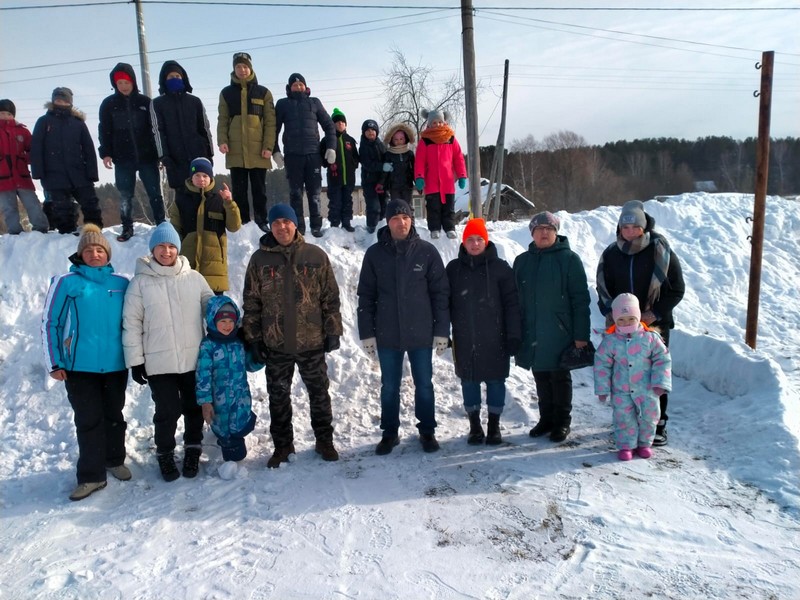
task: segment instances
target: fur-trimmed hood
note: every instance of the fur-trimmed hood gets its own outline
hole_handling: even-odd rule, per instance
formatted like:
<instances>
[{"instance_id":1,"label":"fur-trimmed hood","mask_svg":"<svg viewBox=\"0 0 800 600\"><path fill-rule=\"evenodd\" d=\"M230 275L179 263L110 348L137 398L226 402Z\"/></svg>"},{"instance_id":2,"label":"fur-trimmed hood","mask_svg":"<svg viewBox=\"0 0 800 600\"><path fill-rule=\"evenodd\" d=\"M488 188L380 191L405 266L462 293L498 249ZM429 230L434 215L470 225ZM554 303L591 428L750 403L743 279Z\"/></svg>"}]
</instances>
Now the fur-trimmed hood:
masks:
<instances>
[{"instance_id":1,"label":"fur-trimmed hood","mask_svg":"<svg viewBox=\"0 0 800 600\"><path fill-rule=\"evenodd\" d=\"M73 106L70 107L71 115L80 120L86 122L86 114ZM53 102L45 102L44 107L50 112L55 112L56 107Z\"/></svg>"},{"instance_id":2,"label":"fur-trimmed hood","mask_svg":"<svg viewBox=\"0 0 800 600\"><path fill-rule=\"evenodd\" d=\"M391 126L387 131L384 137L384 142L387 148L390 146L391 140L394 135L397 131L404 131L408 139L408 144L412 145L416 142L414 131L407 123L398 123Z\"/></svg>"}]
</instances>

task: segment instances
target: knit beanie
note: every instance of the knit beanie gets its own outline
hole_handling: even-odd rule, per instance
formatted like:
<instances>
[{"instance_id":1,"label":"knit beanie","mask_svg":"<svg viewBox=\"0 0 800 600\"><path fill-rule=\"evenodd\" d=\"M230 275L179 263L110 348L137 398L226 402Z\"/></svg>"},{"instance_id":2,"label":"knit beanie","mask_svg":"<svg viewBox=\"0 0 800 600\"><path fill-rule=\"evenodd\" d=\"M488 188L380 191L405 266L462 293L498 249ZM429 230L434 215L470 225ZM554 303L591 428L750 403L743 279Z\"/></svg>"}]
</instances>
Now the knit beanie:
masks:
<instances>
[{"instance_id":1,"label":"knit beanie","mask_svg":"<svg viewBox=\"0 0 800 600\"><path fill-rule=\"evenodd\" d=\"M233 305L229 303L224 303L219 309L216 313L214 317L214 321L215 323L223 319L229 319L236 323L238 319L236 309Z\"/></svg>"},{"instance_id":2,"label":"knit beanie","mask_svg":"<svg viewBox=\"0 0 800 600\"><path fill-rule=\"evenodd\" d=\"M390 219L397 215L406 215L414 219L414 214L413 210L407 202L401 199L396 199L389 202L386 207L385 216L387 223L388 223Z\"/></svg>"},{"instance_id":3,"label":"knit beanie","mask_svg":"<svg viewBox=\"0 0 800 600\"><path fill-rule=\"evenodd\" d=\"M426 119L426 127L431 127L433 121L437 120L449 123L451 116L448 111L440 109L431 109L433 110L422 109L420 115L421 113L422 118Z\"/></svg>"},{"instance_id":4,"label":"knit beanie","mask_svg":"<svg viewBox=\"0 0 800 600\"><path fill-rule=\"evenodd\" d=\"M305 85L307 85L305 78L300 74L298 73L292 73L289 77L288 84L289 88L294 82L298 81L304 84Z\"/></svg>"},{"instance_id":5,"label":"knit beanie","mask_svg":"<svg viewBox=\"0 0 800 600\"><path fill-rule=\"evenodd\" d=\"M465 243L469 237L477 235L482 237L488 245L489 239L488 232L483 218L473 218L466 223L462 238L462 243Z\"/></svg>"},{"instance_id":6,"label":"knit beanie","mask_svg":"<svg viewBox=\"0 0 800 600\"><path fill-rule=\"evenodd\" d=\"M335 123L340 121L346 124L347 122L346 118L344 113L337 108L334 108L331 117L333 122Z\"/></svg>"},{"instance_id":7,"label":"knit beanie","mask_svg":"<svg viewBox=\"0 0 800 600\"><path fill-rule=\"evenodd\" d=\"M529 229L532 233L537 226L550 226L555 228L556 232L558 232L560 227L560 220L555 215L548 211L544 211L534 215L529 224Z\"/></svg>"},{"instance_id":8,"label":"knit beanie","mask_svg":"<svg viewBox=\"0 0 800 600\"><path fill-rule=\"evenodd\" d=\"M111 247L108 241L103 235L101 230L95 223L88 223L83 226L81 236L79 239L77 250L78 255L81 255L86 248L91 245L97 245L102 247L105 251L110 262L112 253L111 251Z\"/></svg>"},{"instance_id":9,"label":"knit beanie","mask_svg":"<svg viewBox=\"0 0 800 600\"><path fill-rule=\"evenodd\" d=\"M295 210L290 205L284 204L275 204L270 210L268 214L268 222L271 227L273 222L279 219L287 219L293 222L297 227L298 221Z\"/></svg>"},{"instance_id":10,"label":"knit beanie","mask_svg":"<svg viewBox=\"0 0 800 600\"><path fill-rule=\"evenodd\" d=\"M637 321L641 320L641 313L638 298L634 295L630 293L622 293L615 298L612 303L612 313L614 321L623 316L635 316Z\"/></svg>"},{"instance_id":11,"label":"knit beanie","mask_svg":"<svg viewBox=\"0 0 800 600\"><path fill-rule=\"evenodd\" d=\"M11 113L13 117L16 117L16 108L14 103L9 99L2 99L0 102L0 111L8 112Z\"/></svg>"},{"instance_id":12,"label":"knit beanie","mask_svg":"<svg viewBox=\"0 0 800 600\"><path fill-rule=\"evenodd\" d=\"M175 246L180 252L181 246L181 242L180 237L172 224L168 221L164 221L157 226L151 235L149 242L149 248L151 253L155 247L160 244L169 244Z\"/></svg>"},{"instance_id":13,"label":"knit beanie","mask_svg":"<svg viewBox=\"0 0 800 600\"><path fill-rule=\"evenodd\" d=\"M361 128L362 134L366 132L366 130L370 129L374 130L379 135L379 128L378 124L375 120L371 119L366 119L363 123Z\"/></svg>"},{"instance_id":14,"label":"knit beanie","mask_svg":"<svg viewBox=\"0 0 800 600\"><path fill-rule=\"evenodd\" d=\"M244 52L238 52L233 55L233 66L234 70L237 64L245 64L251 71L253 70L251 57L248 53Z\"/></svg>"},{"instance_id":15,"label":"knit beanie","mask_svg":"<svg viewBox=\"0 0 800 600\"><path fill-rule=\"evenodd\" d=\"M65 87L58 87L53 90L51 99L54 103L58 99L63 100L67 102L71 105L73 104L73 92L69 88Z\"/></svg>"},{"instance_id":16,"label":"knit beanie","mask_svg":"<svg viewBox=\"0 0 800 600\"><path fill-rule=\"evenodd\" d=\"M190 173L192 176L197 173L203 173L207 175L213 179L213 166L210 160L204 157L199 157L191 161L190 167Z\"/></svg>"},{"instance_id":17,"label":"knit beanie","mask_svg":"<svg viewBox=\"0 0 800 600\"><path fill-rule=\"evenodd\" d=\"M628 225L635 225L644 229L647 224L643 203L638 200L632 200L627 202L623 205L618 224L619 226Z\"/></svg>"}]
</instances>

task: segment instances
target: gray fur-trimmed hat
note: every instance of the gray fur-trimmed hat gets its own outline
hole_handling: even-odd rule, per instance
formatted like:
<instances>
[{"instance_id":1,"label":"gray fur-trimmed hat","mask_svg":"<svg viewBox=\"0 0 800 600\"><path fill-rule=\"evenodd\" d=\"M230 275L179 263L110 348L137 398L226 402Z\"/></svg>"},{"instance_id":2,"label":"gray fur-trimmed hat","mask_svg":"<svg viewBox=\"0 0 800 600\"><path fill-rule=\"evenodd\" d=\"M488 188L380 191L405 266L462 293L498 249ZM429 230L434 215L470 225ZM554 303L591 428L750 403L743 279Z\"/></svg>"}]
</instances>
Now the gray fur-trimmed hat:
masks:
<instances>
[{"instance_id":1,"label":"gray fur-trimmed hat","mask_svg":"<svg viewBox=\"0 0 800 600\"><path fill-rule=\"evenodd\" d=\"M68 102L70 106L73 104L73 94L72 90L66 87L58 87L53 90L51 99L54 103L58 99Z\"/></svg>"},{"instance_id":2,"label":"gray fur-trimmed hat","mask_svg":"<svg viewBox=\"0 0 800 600\"><path fill-rule=\"evenodd\" d=\"M422 118L426 119L426 127L430 127L433 121L438 120L443 121L449 124L451 117L450 113L446 110L440 109L434 109L428 110L423 108L420 113Z\"/></svg>"},{"instance_id":3,"label":"gray fur-trimmed hat","mask_svg":"<svg viewBox=\"0 0 800 600\"><path fill-rule=\"evenodd\" d=\"M647 224L643 203L638 200L632 200L627 202L623 205L618 224L619 226L628 225L635 225L645 229Z\"/></svg>"}]
</instances>

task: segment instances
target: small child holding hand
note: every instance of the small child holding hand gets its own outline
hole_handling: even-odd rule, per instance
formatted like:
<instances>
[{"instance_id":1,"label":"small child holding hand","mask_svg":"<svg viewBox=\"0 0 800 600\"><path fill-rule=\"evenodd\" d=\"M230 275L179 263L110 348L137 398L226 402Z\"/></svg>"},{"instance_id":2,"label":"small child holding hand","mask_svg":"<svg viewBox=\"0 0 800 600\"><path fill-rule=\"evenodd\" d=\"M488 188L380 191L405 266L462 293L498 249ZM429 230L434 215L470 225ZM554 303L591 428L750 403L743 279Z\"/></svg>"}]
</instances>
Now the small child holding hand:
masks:
<instances>
[{"instance_id":1,"label":"small child holding hand","mask_svg":"<svg viewBox=\"0 0 800 600\"><path fill-rule=\"evenodd\" d=\"M614 324L607 331L595 355L594 372L595 393L603 403L612 396L614 435L620 461L632 460L634 451L642 458L650 458L652 454L652 445L660 413L659 398L663 393L671 391L671 357L659 334L642 323L638 299L633 294L623 293L616 297L611 305Z\"/></svg>"}]
</instances>

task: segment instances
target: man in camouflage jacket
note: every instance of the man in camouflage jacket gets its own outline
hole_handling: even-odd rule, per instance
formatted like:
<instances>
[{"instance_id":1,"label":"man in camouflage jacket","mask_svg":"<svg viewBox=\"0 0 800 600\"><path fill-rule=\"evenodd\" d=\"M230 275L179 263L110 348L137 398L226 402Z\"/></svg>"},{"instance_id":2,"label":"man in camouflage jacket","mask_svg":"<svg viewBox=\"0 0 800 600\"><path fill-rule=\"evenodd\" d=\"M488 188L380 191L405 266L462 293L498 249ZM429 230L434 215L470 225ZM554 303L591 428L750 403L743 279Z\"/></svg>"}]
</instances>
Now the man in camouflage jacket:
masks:
<instances>
[{"instance_id":1,"label":"man in camouflage jacket","mask_svg":"<svg viewBox=\"0 0 800 600\"><path fill-rule=\"evenodd\" d=\"M266 363L267 385L269 397L270 430L276 448L267 466L274 469L294 455L291 396L290 391L296 364L309 395L311 422L316 439L316 450L324 460L334 461L339 459L332 442L333 426L325 353L339 348L342 331L339 290L329 258L321 248L307 243L297 229L297 215L289 205L277 204L268 212L270 231L261 238L260 247L252 256L247 268L243 293L243 329L246 342L250 344L259 362Z\"/></svg>"}]
</instances>

